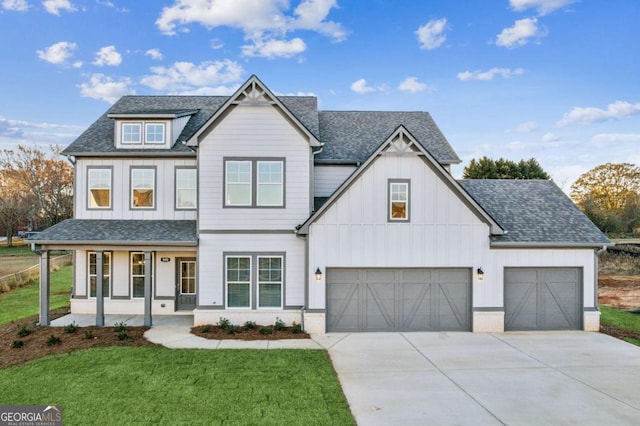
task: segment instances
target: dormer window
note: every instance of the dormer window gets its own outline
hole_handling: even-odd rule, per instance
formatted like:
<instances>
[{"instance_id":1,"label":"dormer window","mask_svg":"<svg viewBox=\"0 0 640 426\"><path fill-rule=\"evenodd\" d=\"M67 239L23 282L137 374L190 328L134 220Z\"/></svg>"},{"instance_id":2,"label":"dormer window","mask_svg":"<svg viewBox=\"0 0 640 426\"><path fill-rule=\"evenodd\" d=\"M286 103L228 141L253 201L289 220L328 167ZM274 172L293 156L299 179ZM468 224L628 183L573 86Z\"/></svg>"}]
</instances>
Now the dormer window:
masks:
<instances>
[{"instance_id":1,"label":"dormer window","mask_svg":"<svg viewBox=\"0 0 640 426\"><path fill-rule=\"evenodd\" d=\"M145 123L145 143L154 144L165 144L165 123Z\"/></svg>"},{"instance_id":2,"label":"dormer window","mask_svg":"<svg viewBox=\"0 0 640 426\"><path fill-rule=\"evenodd\" d=\"M141 138L141 133L142 127L140 123L122 123L122 144L140 144L142 139Z\"/></svg>"}]
</instances>

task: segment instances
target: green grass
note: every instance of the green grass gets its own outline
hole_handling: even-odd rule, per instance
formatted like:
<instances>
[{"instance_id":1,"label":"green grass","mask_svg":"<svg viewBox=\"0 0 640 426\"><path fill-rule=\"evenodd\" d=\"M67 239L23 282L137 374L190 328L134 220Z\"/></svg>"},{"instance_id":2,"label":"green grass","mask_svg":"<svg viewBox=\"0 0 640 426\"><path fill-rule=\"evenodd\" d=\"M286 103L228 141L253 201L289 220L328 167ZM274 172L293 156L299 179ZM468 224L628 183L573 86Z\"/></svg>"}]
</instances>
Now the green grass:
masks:
<instances>
[{"instance_id":1,"label":"green grass","mask_svg":"<svg viewBox=\"0 0 640 426\"><path fill-rule=\"evenodd\" d=\"M26 245L18 242L19 240L14 239L14 247L6 247L6 242L0 243L0 257L5 256L27 256L34 257L35 259L39 258L37 254L31 251L30 245Z\"/></svg>"},{"instance_id":2,"label":"green grass","mask_svg":"<svg viewBox=\"0 0 640 426\"><path fill-rule=\"evenodd\" d=\"M640 339L633 338L629 337L628 337L623 340L629 343L633 344L637 346L640 346Z\"/></svg>"},{"instance_id":3,"label":"green grass","mask_svg":"<svg viewBox=\"0 0 640 426\"><path fill-rule=\"evenodd\" d=\"M39 284L37 281L32 284L13 290L7 293L0 294L0 324L3 324L33 315L39 313ZM72 286L72 266L67 266L55 271L50 274L51 284L50 309L60 308L65 306L69 303L71 284Z\"/></svg>"},{"instance_id":4,"label":"green grass","mask_svg":"<svg viewBox=\"0 0 640 426\"><path fill-rule=\"evenodd\" d=\"M601 323L619 327L633 331L640 332L640 315L604 306L600 306L601 315L600 319Z\"/></svg>"},{"instance_id":5,"label":"green grass","mask_svg":"<svg viewBox=\"0 0 640 426\"><path fill-rule=\"evenodd\" d=\"M170 424L209 425L215 424L244 425L351 425L355 424L326 351L315 350L172 350L154 347L112 347L82 351L40 359L25 365L0 370L0 400L4 404L59 404L63 406L64 425L85 424Z\"/></svg>"}]
</instances>

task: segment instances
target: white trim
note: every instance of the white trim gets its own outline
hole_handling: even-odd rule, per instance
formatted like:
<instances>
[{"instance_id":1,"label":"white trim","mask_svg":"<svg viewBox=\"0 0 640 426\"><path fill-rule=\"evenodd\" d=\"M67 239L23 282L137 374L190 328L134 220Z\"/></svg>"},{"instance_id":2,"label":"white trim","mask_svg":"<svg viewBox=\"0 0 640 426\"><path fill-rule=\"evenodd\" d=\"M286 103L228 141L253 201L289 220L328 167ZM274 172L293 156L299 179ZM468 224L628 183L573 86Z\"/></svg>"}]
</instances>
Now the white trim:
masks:
<instances>
[{"instance_id":1,"label":"white trim","mask_svg":"<svg viewBox=\"0 0 640 426\"><path fill-rule=\"evenodd\" d=\"M105 299L110 299L112 291L111 284L112 271L113 265L112 260L111 251L103 251L103 276L109 279L108 288L108 295L103 295ZM97 282L97 274L90 274L91 262L90 258L92 254L96 256L96 251L87 251L86 275L87 279L87 297L90 299L96 299L96 296L91 296L91 276L96 277ZM106 262L104 261L107 256L109 257L108 269L104 269L104 266L106 266Z\"/></svg>"},{"instance_id":2,"label":"white trim","mask_svg":"<svg viewBox=\"0 0 640 426\"><path fill-rule=\"evenodd\" d=\"M122 122L121 125L121 144L124 145L141 145L142 143L142 123L140 122ZM125 126L137 126L138 130L138 140L136 141L125 141Z\"/></svg>"},{"instance_id":3,"label":"white trim","mask_svg":"<svg viewBox=\"0 0 640 426\"><path fill-rule=\"evenodd\" d=\"M155 122L144 122L144 144L157 145L162 145L166 144L167 133L166 130L166 122ZM162 141L149 141L148 137L150 132L149 131L149 126L162 126Z\"/></svg>"},{"instance_id":4,"label":"white trim","mask_svg":"<svg viewBox=\"0 0 640 426\"><path fill-rule=\"evenodd\" d=\"M255 205L258 207L280 207L284 205L284 161L278 160L257 160L256 163L255 182L256 180L256 196ZM280 181L275 183L271 182L263 183L260 182L260 164L280 164ZM274 186L279 186L280 190L280 197L279 202L275 203L260 203L260 191L261 185Z\"/></svg>"},{"instance_id":5,"label":"white trim","mask_svg":"<svg viewBox=\"0 0 640 426\"><path fill-rule=\"evenodd\" d=\"M226 255L224 265L224 283L225 301L225 305L227 309L252 309L252 273L253 269L252 260L252 256L248 255ZM246 281L231 281L232 284L248 284L249 290L249 295L248 306L235 306L233 307L229 306L229 297L228 286L230 282L228 279L228 258L243 259L249 259L249 280L245 282Z\"/></svg>"},{"instance_id":6,"label":"white trim","mask_svg":"<svg viewBox=\"0 0 640 426\"><path fill-rule=\"evenodd\" d=\"M253 200L252 175L253 169L251 160L224 160L224 171L225 175L224 192L225 193L224 204L226 206L234 207L241 206L241 207L253 205ZM228 165L231 163L245 163L249 165L249 175L248 182L234 182L231 184L240 185L249 185L249 198L248 203L233 203L229 202L228 196L229 180L229 170Z\"/></svg>"},{"instance_id":7,"label":"white trim","mask_svg":"<svg viewBox=\"0 0 640 426\"><path fill-rule=\"evenodd\" d=\"M269 309L283 309L284 283L284 256L278 255L258 255L257 258L256 283L256 297L257 301L256 305L256 309L260 310ZM264 258L267 259L280 258L280 282L271 281L263 282L263 284L280 284L280 302L279 306L275 306L263 307L260 306L261 299L260 298L260 288L261 284L260 277L260 259Z\"/></svg>"}]
</instances>

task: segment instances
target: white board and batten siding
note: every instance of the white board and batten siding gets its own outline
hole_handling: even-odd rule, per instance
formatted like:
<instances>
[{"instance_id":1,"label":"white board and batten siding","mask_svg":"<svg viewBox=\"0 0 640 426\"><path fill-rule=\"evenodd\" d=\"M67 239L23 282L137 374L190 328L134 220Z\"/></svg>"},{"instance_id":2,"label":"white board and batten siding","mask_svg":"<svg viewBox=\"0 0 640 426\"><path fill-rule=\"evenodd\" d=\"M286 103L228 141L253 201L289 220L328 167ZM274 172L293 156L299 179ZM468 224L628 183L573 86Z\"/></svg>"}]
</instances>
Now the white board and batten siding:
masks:
<instances>
[{"instance_id":1,"label":"white board and batten siding","mask_svg":"<svg viewBox=\"0 0 640 426\"><path fill-rule=\"evenodd\" d=\"M294 127L272 106L237 106L219 122L199 145L199 177L200 201L199 229L204 230L288 229L292 230L309 216L310 208L310 174L311 150L308 143ZM285 158L285 208L224 208L224 159L229 157L254 159L269 158Z\"/></svg>"},{"instance_id":2,"label":"white board and batten siding","mask_svg":"<svg viewBox=\"0 0 640 426\"><path fill-rule=\"evenodd\" d=\"M135 219L158 220L195 220L197 215L196 210L175 210L175 171L177 167L196 167L196 159L160 158L93 158L87 159L78 157L75 169L75 217L79 219ZM155 167L156 186L155 191L155 209L130 209L131 200L130 167ZM112 209L88 209L88 192L87 188L88 180L87 176L89 167L112 167Z\"/></svg>"},{"instance_id":3,"label":"white board and batten siding","mask_svg":"<svg viewBox=\"0 0 640 426\"><path fill-rule=\"evenodd\" d=\"M314 180L313 184L315 197L328 197L356 170L356 166L334 165L315 165L314 170Z\"/></svg>"},{"instance_id":4,"label":"white board and batten siding","mask_svg":"<svg viewBox=\"0 0 640 426\"><path fill-rule=\"evenodd\" d=\"M383 155L372 163L316 222L310 226L309 236L310 246L310 274L319 267L324 270L329 267L466 267L470 268L480 266L487 256L489 245L489 227L479 219L418 156L401 156ZM391 223L387 222L388 206L388 179L410 179L410 223ZM325 309L325 286L310 285L310 309Z\"/></svg>"}]
</instances>

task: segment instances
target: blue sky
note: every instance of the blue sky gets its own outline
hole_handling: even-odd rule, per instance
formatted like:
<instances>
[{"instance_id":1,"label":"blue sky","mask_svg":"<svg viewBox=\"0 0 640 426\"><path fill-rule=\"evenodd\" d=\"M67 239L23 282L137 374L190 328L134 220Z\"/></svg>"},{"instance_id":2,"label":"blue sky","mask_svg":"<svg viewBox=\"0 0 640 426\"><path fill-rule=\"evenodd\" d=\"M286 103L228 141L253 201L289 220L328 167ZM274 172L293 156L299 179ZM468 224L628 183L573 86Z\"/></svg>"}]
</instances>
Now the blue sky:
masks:
<instances>
[{"instance_id":1,"label":"blue sky","mask_svg":"<svg viewBox=\"0 0 640 426\"><path fill-rule=\"evenodd\" d=\"M536 158L565 191L580 174L603 162L640 162L640 2L636 0L597 1L579 0L429 0L175 0L151 1L91 0L0 0L0 148L14 148L19 144L46 146L52 143L67 145L122 95L193 94L211 95L230 94L253 73L278 94L314 94L324 110L428 110L464 162L453 170L458 178L472 157Z\"/></svg>"}]
</instances>

